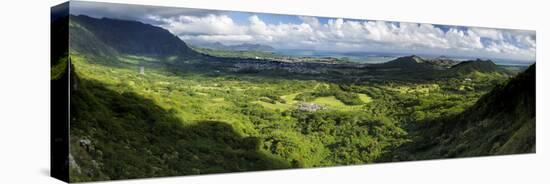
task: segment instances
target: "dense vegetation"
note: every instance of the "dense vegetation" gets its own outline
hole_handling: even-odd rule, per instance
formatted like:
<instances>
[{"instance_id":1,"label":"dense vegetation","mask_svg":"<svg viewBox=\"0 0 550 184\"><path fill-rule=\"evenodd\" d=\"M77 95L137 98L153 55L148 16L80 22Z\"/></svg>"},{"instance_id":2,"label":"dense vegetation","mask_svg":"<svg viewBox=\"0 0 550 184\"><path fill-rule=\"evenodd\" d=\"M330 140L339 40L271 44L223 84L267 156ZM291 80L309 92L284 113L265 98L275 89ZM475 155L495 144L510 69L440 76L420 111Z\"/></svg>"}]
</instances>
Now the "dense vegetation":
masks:
<instances>
[{"instance_id":1,"label":"dense vegetation","mask_svg":"<svg viewBox=\"0 0 550 184\"><path fill-rule=\"evenodd\" d=\"M498 85L491 91L483 96L472 106L462 113L452 116L446 116L419 124L409 131L416 134L413 144L405 145L399 150L394 152L394 155L399 155L399 159L404 160L457 157L510 154L535 152L536 147L535 142L535 89L535 65L533 65L524 72L509 81Z\"/></svg>"},{"instance_id":2,"label":"dense vegetation","mask_svg":"<svg viewBox=\"0 0 550 184\"><path fill-rule=\"evenodd\" d=\"M257 137L242 137L228 123L216 121L198 121L190 123L185 123L175 115L175 111L165 110L154 102L130 91L118 92L108 88L98 81L77 78L72 80L79 86L72 89L71 102L72 109L71 136L71 153L79 167L72 167L71 174L71 181L107 180L159 176L170 176L174 175L246 171L283 168L290 168L289 164L270 154L259 149L260 143Z\"/></svg>"},{"instance_id":3,"label":"dense vegetation","mask_svg":"<svg viewBox=\"0 0 550 184\"><path fill-rule=\"evenodd\" d=\"M360 164L386 161L482 155L496 153L486 149L474 151L475 142L485 141L477 136L487 130L463 131L489 120L477 119L466 120L468 113L497 122L505 119L515 125L500 130L492 124L488 129L496 131L490 144L494 145L496 140L505 140L525 122L534 122L534 113L518 120L511 114L504 116L505 111L482 111L500 105L494 103L493 94L499 91L517 91L525 88L507 86L523 84L516 78L506 82L511 75L495 66L474 61L452 68L445 69L412 56L403 58L387 65L372 65L283 63L253 60L254 52L224 57L216 57L197 53L176 37L156 27L136 22L71 16L70 62L74 68L72 75L71 112L71 181L83 181L244 171L272 169ZM517 145L531 139L532 132L523 129L511 142L498 141L505 153L522 153L535 151L531 149L520 149ZM513 109L519 114L528 106L534 111L534 100L522 105L524 95L534 95L534 91L524 91L519 95L515 93L503 93L510 103L501 107ZM446 132L469 132L467 141ZM179 42L177 49L153 46ZM147 32L163 42L152 39L141 39ZM452 75L442 75L465 67ZM121 27L107 31L106 27L117 27ZM496 86L489 95L484 95ZM138 30L144 33L130 33ZM119 34L130 30L129 34ZM450 151L459 148L463 151Z\"/></svg>"}]
</instances>

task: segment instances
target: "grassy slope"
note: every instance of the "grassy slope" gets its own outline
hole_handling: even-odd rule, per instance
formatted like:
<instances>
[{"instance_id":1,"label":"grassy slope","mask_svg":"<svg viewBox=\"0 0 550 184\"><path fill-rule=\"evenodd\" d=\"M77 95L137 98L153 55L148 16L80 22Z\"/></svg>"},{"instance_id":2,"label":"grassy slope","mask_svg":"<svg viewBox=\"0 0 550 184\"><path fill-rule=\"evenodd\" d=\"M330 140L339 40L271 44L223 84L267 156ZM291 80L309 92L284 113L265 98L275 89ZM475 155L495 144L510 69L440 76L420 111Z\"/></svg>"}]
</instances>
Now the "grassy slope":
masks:
<instances>
[{"instance_id":1,"label":"grassy slope","mask_svg":"<svg viewBox=\"0 0 550 184\"><path fill-rule=\"evenodd\" d=\"M413 143L405 145L399 150L400 155L396 160L426 159L473 156L527 153L531 153L535 152L535 64L529 68L529 69L502 85L497 86L490 92L477 101L475 105L471 107L462 113L454 116L444 117L421 125L417 128L413 130L417 137Z\"/></svg>"},{"instance_id":2,"label":"grassy slope","mask_svg":"<svg viewBox=\"0 0 550 184\"><path fill-rule=\"evenodd\" d=\"M244 137L231 126L225 122L217 121L203 121L191 123L182 122L174 111L166 110L152 101L130 91L118 91L111 86L100 81L84 77L72 78L78 85L78 89L73 89L71 97L72 101L71 146L71 152L80 168L79 172L74 167L71 171L71 182L83 181L135 178L179 175L245 171L284 168L290 167L290 163L259 149L260 143L258 137ZM90 146L82 146L81 140L91 140ZM77 71L73 76L80 76Z\"/></svg>"}]
</instances>

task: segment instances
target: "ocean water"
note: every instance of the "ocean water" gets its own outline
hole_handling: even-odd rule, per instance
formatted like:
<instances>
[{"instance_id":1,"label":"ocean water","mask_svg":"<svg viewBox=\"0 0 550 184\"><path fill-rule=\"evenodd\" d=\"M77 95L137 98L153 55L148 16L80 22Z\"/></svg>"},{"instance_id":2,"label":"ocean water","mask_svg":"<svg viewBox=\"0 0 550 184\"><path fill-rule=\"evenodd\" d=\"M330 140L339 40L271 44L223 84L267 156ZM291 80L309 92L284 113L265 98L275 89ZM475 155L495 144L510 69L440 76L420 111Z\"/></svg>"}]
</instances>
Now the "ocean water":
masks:
<instances>
[{"instance_id":1,"label":"ocean water","mask_svg":"<svg viewBox=\"0 0 550 184\"><path fill-rule=\"evenodd\" d=\"M401 54L387 53L365 52L338 52L330 51L308 50L300 50L291 49L287 50L276 50L275 53L281 55L287 56L302 57L332 57L342 59L346 59L350 61L365 64L374 64L387 62L395 59L399 57L411 55L412 54ZM522 61L506 59L501 59L481 58L484 59L490 59L498 65L515 66L528 66L536 62L534 61ZM471 57L446 57L457 61L473 60L478 59ZM420 57L432 59L441 56L423 55L419 55Z\"/></svg>"},{"instance_id":2,"label":"ocean water","mask_svg":"<svg viewBox=\"0 0 550 184\"><path fill-rule=\"evenodd\" d=\"M405 55L400 55L381 53L376 53L354 52L350 53L342 52L319 51L317 50L278 50L274 53L281 55L299 57L332 57L347 60L354 62L365 64L369 64L384 63Z\"/></svg>"}]
</instances>

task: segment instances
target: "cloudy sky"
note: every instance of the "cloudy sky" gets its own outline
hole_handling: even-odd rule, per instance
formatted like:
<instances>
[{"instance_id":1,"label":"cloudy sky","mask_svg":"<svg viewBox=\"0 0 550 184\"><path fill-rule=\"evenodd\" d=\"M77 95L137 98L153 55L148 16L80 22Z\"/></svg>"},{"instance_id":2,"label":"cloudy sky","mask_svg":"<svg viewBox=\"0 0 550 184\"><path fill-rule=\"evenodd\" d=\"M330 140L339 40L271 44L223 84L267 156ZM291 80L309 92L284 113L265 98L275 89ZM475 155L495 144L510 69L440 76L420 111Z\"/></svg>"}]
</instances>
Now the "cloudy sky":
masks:
<instances>
[{"instance_id":1,"label":"cloudy sky","mask_svg":"<svg viewBox=\"0 0 550 184\"><path fill-rule=\"evenodd\" d=\"M86 15L98 18L103 17L139 21L165 28L185 41L191 43L220 42L227 45L245 43L257 43L269 45L279 49L296 49L319 50L342 52L380 52L385 53L439 55L503 59L531 62L535 61L536 40L535 31L514 30L426 24L334 18L254 13L195 9L129 5L71 1L71 14L78 15Z\"/></svg>"}]
</instances>

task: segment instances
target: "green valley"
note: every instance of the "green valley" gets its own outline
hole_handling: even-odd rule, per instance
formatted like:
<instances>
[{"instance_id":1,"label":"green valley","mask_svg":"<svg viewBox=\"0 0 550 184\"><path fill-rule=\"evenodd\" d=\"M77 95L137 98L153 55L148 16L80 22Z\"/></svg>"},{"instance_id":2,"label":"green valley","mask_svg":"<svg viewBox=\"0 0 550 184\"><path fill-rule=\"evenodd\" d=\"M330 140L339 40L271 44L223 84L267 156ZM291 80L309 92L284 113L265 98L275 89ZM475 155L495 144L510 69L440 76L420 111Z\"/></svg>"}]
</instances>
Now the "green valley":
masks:
<instances>
[{"instance_id":1,"label":"green valley","mask_svg":"<svg viewBox=\"0 0 550 184\"><path fill-rule=\"evenodd\" d=\"M75 161L70 165L71 181L86 181L281 169L347 165L397 161L534 152L534 73L534 65L527 70L509 70L488 60L472 60L453 63L431 60L417 56L405 56L382 64L367 64L336 60L322 61L296 59L284 60L277 55L260 51L238 51L192 48L171 33L161 28L139 22L70 15L70 45L68 57L59 61L67 67L52 65L52 78L68 75L71 79L70 157Z\"/></svg>"}]
</instances>

